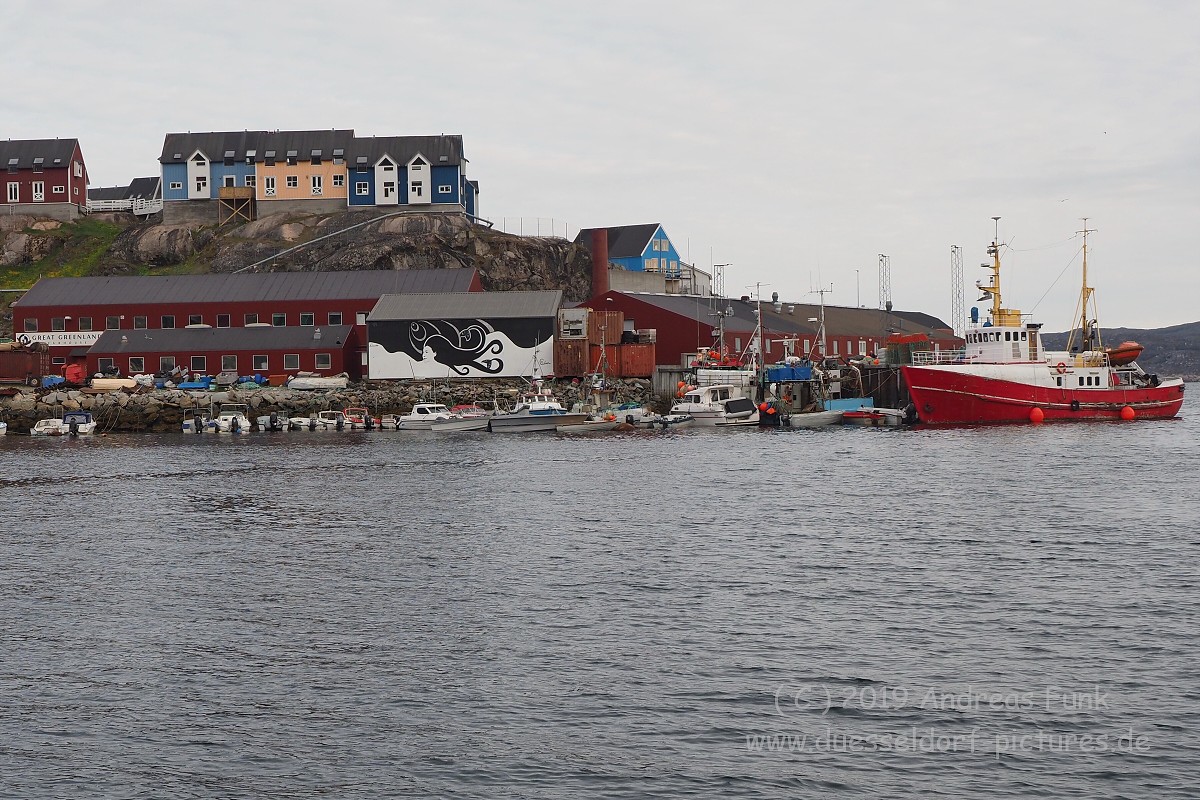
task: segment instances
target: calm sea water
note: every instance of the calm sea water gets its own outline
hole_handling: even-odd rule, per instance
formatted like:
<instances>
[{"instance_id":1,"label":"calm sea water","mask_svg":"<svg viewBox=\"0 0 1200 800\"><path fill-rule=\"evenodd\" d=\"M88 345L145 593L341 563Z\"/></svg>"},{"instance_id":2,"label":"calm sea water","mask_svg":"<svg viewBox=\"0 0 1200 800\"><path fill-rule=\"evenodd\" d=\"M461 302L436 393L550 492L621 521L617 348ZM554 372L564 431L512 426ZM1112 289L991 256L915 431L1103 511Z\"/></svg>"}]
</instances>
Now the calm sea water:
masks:
<instances>
[{"instance_id":1,"label":"calm sea water","mask_svg":"<svg viewBox=\"0 0 1200 800\"><path fill-rule=\"evenodd\" d=\"M1198 420L1195 385L1182 419L1169 422L939 430L703 431L606 436L306 432L225 437L114 435L89 441L40 441L11 436L0 443L0 494L6 510L0 555L0 797L270 797L1079 797L1194 798L1200 790L1200 494L1195 490Z\"/></svg>"}]
</instances>

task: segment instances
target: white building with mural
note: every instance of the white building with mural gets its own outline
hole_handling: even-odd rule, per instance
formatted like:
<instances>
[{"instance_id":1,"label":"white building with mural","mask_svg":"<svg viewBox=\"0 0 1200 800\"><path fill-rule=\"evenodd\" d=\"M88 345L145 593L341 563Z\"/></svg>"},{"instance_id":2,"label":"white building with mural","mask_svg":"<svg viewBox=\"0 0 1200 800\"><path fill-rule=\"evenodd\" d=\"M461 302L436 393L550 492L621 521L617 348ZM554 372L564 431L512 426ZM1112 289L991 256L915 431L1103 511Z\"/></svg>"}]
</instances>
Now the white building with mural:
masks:
<instances>
[{"instance_id":1,"label":"white building with mural","mask_svg":"<svg viewBox=\"0 0 1200 800\"><path fill-rule=\"evenodd\" d=\"M434 379L542 376L553 372L555 324L562 299L562 291L536 291L384 295L368 316L368 369L372 379Z\"/></svg>"}]
</instances>

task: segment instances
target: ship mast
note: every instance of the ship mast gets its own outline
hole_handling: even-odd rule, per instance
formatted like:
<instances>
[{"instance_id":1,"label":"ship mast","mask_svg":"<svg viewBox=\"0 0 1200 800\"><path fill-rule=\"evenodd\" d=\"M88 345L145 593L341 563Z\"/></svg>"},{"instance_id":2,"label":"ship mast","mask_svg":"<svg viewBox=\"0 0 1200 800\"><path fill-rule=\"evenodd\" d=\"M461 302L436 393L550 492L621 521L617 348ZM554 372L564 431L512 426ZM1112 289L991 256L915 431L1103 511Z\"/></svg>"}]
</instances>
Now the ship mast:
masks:
<instances>
[{"instance_id":1,"label":"ship mast","mask_svg":"<svg viewBox=\"0 0 1200 800\"><path fill-rule=\"evenodd\" d=\"M993 325L999 325L1001 319L1002 301L1000 287L1000 249L998 231L998 223L1001 217L992 217L995 225L995 232L993 241L986 252L993 257L993 263L989 266L993 273L988 285L983 285L981 281L977 281L976 285L985 295L979 299L984 300L990 297L992 301L991 319ZM980 266L989 268L988 264L984 263Z\"/></svg>"},{"instance_id":2,"label":"ship mast","mask_svg":"<svg viewBox=\"0 0 1200 800\"><path fill-rule=\"evenodd\" d=\"M1079 328L1081 339L1080 350L1097 350L1101 348L1101 343L1099 339L1099 331L1094 317L1089 320L1089 303L1094 307L1094 289L1088 285L1087 266L1087 237L1090 232L1096 231L1087 228L1087 218L1082 218L1083 224L1083 230L1079 231L1083 236L1082 255L1082 287L1080 301L1080 323Z\"/></svg>"}]
</instances>

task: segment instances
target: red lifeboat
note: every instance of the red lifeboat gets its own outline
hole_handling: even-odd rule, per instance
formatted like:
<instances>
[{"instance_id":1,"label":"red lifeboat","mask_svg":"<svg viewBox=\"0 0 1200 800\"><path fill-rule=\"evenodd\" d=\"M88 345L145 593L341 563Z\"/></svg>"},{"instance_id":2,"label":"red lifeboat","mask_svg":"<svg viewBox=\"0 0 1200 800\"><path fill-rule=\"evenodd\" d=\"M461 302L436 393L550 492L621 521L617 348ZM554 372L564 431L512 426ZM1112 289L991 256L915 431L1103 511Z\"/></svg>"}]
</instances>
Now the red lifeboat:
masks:
<instances>
[{"instance_id":1,"label":"red lifeboat","mask_svg":"<svg viewBox=\"0 0 1200 800\"><path fill-rule=\"evenodd\" d=\"M1130 341L1126 341L1115 347L1106 348L1110 364L1114 366L1120 366L1128 364L1134 361L1144 350L1143 346L1135 342Z\"/></svg>"}]
</instances>

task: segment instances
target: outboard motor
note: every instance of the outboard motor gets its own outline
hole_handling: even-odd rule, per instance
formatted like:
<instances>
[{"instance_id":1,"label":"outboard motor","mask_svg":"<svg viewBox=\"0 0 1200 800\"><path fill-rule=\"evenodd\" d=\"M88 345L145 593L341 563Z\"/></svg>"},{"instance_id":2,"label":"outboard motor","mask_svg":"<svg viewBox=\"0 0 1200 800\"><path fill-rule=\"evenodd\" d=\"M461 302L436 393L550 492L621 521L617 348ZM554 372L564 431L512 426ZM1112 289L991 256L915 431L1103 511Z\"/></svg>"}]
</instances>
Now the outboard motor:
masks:
<instances>
[{"instance_id":1,"label":"outboard motor","mask_svg":"<svg viewBox=\"0 0 1200 800\"><path fill-rule=\"evenodd\" d=\"M336 430L341 431L344 429L344 417L339 416L337 419L335 424Z\"/></svg>"},{"instance_id":2,"label":"outboard motor","mask_svg":"<svg viewBox=\"0 0 1200 800\"><path fill-rule=\"evenodd\" d=\"M366 430L373 430L375 426L374 423L374 419L369 411L365 415L365 426Z\"/></svg>"},{"instance_id":3,"label":"outboard motor","mask_svg":"<svg viewBox=\"0 0 1200 800\"><path fill-rule=\"evenodd\" d=\"M77 437L78 435L79 424L77 420L72 419L69 424L69 435L72 437Z\"/></svg>"},{"instance_id":4,"label":"outboard motor","mask_svg":"<svg viewBox=\"0 0 1200 800\"><path fill-rule=\"evenodd\" d=\"M308 430L312 431L316 430L317 425L317 421L315 417L310 416L308 426Z\"/></svg>"}]
</instances>

